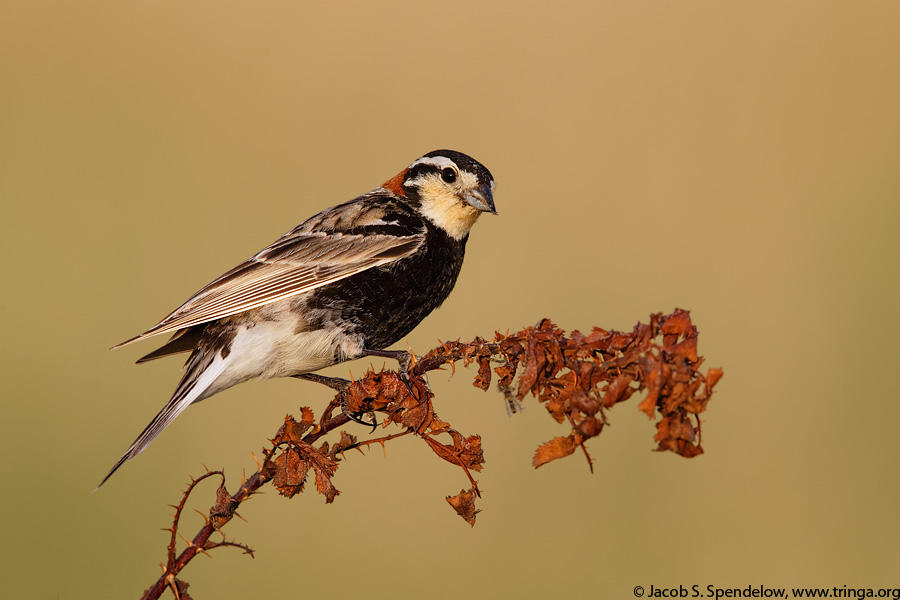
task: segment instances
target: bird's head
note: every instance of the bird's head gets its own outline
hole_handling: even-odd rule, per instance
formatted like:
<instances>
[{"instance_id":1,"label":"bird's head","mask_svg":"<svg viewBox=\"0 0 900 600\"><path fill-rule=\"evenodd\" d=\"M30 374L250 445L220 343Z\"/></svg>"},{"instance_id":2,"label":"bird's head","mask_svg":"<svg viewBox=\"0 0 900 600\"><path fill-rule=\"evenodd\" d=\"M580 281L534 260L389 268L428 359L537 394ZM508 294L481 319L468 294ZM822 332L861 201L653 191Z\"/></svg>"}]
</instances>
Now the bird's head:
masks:
<instances>
[{"instance_id":1,"label":"bird's head","mask_svg":"<svg viewBox=\"0 0 900 600\"><path fill-rule=\"evenodd\" d=\"M487 168L467 155L451 150L436 150L425 155L414 162L406 169L393 178L384 183L382 187L405 199L435 225L457 240L464 239L482 212L496 213L493 197L494 180Z\"/></svg>"}]
</instances>

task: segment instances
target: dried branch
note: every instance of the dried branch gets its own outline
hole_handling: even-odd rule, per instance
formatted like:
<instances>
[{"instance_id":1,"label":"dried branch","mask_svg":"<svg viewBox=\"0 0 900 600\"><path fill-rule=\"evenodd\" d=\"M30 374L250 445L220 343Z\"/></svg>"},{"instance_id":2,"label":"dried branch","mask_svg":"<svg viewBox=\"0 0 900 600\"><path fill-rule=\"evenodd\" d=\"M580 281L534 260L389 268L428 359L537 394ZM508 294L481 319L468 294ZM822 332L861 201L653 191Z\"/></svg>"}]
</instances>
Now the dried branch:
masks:
<instances>
[{"instance_id":1,"label":"dried branch","mask_svg":"<svg viewBox=\"0 0 900 600\"><path fill-rule=\"evenodd\" d=\"M270 481L280 494L289 497L303 491L311 471L316 489L330 504L340 493L331 481L345 452L411 434L421 438L435 455L463 469L472 488L445 499L472 527L478 512L474 502L481 494L472 472L480 472L484 463L480 435L465 436L437 417L432 401L433 397L425 373L461 361L466 365L478 363L474 386L487 391L494 373L511 412L517 411L528 394L538 399L557 422L569 424L569 435L554 438L539 446L532 459L536 468L581 450L593 470L585 442L601 433L607 422L606 411L638 392L647 391L638 408L652 418L657 412L661 417L656 426L657 451L671 451L688 458L703 454L699 415L704 411L723 370L711 367L704 376L698 369L703 360L697 353L697 329L692 325L688 311L678 310L669 315L653 314L649 324L638 324L629 334L595 328L587 335L574 331L569 335L546 319L515 334L496 334L493 341L447 342L413 361L408 373L370 370L362 379L354 382L313 375L303 377L333 388L337 393L317 422L310 408L302 408L299 422L289 414L264 453L264 463L230 495L222 471L210 471L190 483L175 511L163 574L142 598L157 599L169 587L177 598L187 598L187 584L176 577L197 554L221 547L236 547L253 556L250 547L232 541L210 541L210 537L233 518L239 505ZM176 537L186 501L199 483L215 475L221 478L215 501L203 526L181 553L176 555ZM342 430L338 440L315 445L321 438L351 421L347 413L358 415L379 413L384 416L381 426L398 425L402 432L362 441Z\"/></svg>"}]
</instances>

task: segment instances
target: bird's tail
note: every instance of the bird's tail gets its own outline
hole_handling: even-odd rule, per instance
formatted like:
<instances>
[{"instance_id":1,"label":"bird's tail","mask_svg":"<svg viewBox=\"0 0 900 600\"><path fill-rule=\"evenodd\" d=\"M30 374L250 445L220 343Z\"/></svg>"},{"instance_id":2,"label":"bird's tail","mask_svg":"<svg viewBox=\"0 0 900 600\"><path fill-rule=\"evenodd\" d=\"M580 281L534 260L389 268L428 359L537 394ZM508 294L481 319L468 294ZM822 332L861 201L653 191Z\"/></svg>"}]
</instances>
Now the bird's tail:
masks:
<instances>
[{"instance_id":1,"label":"bird's tail","mask_svg":"<svg viewBox=\"0 0 900 600\"><path fill-rule=\"evenodd\" d=\"M189 361L188 367L184 376L169 401L137 438L95 489L99 489L126 461L132 459L140 453L182 412L191 404L207 397L216 391L209 389L225 369L227 361L217 354L212 360L196 351Z\"/></svg>"}]
</instances>

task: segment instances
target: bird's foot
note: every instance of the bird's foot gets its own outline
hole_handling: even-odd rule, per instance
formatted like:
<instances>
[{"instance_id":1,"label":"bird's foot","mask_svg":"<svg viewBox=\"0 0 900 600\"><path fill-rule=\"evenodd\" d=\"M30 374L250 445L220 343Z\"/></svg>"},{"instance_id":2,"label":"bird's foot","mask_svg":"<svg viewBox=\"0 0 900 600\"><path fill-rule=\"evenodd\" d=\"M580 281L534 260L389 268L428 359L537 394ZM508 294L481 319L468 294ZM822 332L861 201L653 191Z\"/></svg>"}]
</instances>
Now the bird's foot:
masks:
<instances>
[{"instance_id":1,"label":"bird's foot","mask_svg":"<svg viewBox=\"0 0 900 600\"><path fill-rule=\"evenodd\" d=\"M373 412L356 412L350 411L347 402L347 396L351 383L344 379L324 376L313 373L307 373L293 376L296 378L316 382L331 388L337 392L340 399L340 405L342 413L352 421L363 425L373 427L373 432L378 425L377 420ZM362 420L362 416L369 416L371 421Z\"/></svg>"},{"instance_id":2,"label":"bird's foot","mask_svg":"<svg viewBox=\"0 0 900 600\"><path fill-rule=\"evenodd\" d=\"M374 356L393 359L397 361L399 366L398 373L399 376L406 386L408 391L413 397L418 398L418 394L414 391L414 387L411 380L410 369L419 359L414 353L408 351L398 350L375 350L365 349L363 356Z\"/></svg>"},{"instance_id":3,"label":"bird's foot","mask_svg":"<svg viewBox=\"0 0 900 600\"><path fill-rule=\"evenodd\" d=\"M410 368L418 358L411 352L400 350L377 350L365 349L362 356L372 356L392 359L397 361L399 365L400 374L408 379Z\"/></svg>"}]
</instances>

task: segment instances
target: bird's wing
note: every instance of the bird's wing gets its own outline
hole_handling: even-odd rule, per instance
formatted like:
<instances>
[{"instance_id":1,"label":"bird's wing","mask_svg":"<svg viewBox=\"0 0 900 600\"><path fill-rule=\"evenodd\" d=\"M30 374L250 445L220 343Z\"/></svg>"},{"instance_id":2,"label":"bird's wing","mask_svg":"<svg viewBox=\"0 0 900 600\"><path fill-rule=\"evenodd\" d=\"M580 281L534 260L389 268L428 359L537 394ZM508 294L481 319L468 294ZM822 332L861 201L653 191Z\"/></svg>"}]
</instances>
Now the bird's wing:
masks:
<instances>
[{"instance_id":1,"label":"bird's wing","mask_svg":"<svg viewBox=\"0 0 900 600\"><path fill-rule=\"evenodd\" d=\"M119 347L147 337L179 330L225 317L316 289L374 267L385 266L416 252L425 241L425 228L416 226L408 214L398 220L380 209L364 211L363 218L359 216L347 223L328 223L330 231L322 231L316 226L335 212L348 212L349 203L323 212L302 224L253 257L224 274L197 293L151 329L114 347Z\"/></svg>"}]
</instances>

